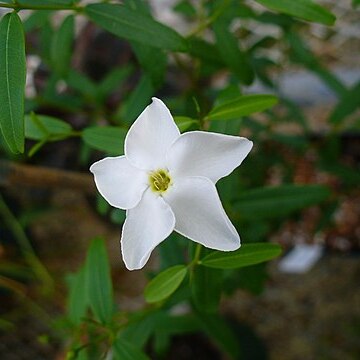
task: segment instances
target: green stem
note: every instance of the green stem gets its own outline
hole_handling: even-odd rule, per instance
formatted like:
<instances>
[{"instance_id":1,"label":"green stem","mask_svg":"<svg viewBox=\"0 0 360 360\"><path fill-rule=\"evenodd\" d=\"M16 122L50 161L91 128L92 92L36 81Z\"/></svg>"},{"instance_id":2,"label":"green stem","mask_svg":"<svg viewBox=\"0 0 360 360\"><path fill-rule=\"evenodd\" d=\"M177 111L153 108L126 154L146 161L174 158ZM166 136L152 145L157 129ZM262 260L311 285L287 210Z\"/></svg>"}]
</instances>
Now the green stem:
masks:
<instances>
[{"instance_id":1,"label":"green stem","mask_svg":"<svg viewBox=\"0 0 360 360\"><path fill-rule=\"evenodd\" d=\"M79 12L81 12L83 8L78 6L54 5L23 5L15 3L13 4L4 3L0 3L0 7L13 9L17 11L24 10L71 10Z\"/></svg>"},{"instance_id":2,"label":"green stem","mask_svg":"<svg viewBox=\"0 0 360 360\"><path fill-rule=\"evenodd\" d=\"M51 276L47 270L36 255L34 250L31 245L31 244L22 227L16 218L10 210L6 204L1 194L0 195L0 217L2 217L4 221L7 226L12 232L16 240L25 259L34 272L37 277L42 283L44 287L44 292L49 293L53 292L54 286L54 282Z\"/></svg>"}]
</instances>

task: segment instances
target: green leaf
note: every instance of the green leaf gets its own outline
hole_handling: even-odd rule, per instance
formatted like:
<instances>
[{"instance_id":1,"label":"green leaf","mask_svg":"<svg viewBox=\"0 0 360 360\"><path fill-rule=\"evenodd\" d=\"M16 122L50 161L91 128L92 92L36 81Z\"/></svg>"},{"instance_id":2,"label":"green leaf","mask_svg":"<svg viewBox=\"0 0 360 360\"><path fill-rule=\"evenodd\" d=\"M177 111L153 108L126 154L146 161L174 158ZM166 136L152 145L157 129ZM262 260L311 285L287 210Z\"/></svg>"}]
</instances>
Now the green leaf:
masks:
<instances>
[{"instance_id":1,"label":"green leaf","mask_svg":"<svg viewBox=\"0 0 360 360\"><path fill-rule=\"evenodd\" d=\"M116 155L120 155L123 154L124 142L127 130L123 128L110 126L102 127L89 127L83 130L82 135L82 140L89 146L95 149Z\"/></svg>"},{"instance_id":2,"label":"green leaf","mask_svg":"<svg viewBox=\"0 0 360 360\"><path fill-rule=\"evenodd\" d=\"M138 117L143 110L149 103L154 92L154 88L151 80L148 75L143 75L140 80L136 87L132 92L128 99L126 100L125 104L118 109L116 116L121 118L125 123L130 124Z\"/></svg>"},{"instance_id":3,"label":"green leaf","mask_svg":"<svg viewBox=\"0 0 360 360\"><path fill-rule=\"evenodd\" d=\"M216 251L208 255L199 261L200 264L210 268L221 269L234 269L257 264L270 260L280 255L282 250L278 244L264 243L255 243L253 244L246 244L241 246L241 248L235 251L227 252Z\"/></svg>"},{"instance_id":4,"label":"green leaf","mask_svg":"<svg viewBox=\"0 0 360 360\"><path fill-rule=\"evenodd\" d=\"M42 10L40 11L33 11L30 16L29 16L25 19L23 24L25 33L26 32L28 32L34 29L39 29L43 27L48 21L49 17L50 16L52 12L47 10Z\"/></svg>"},{"instance_id":5,"label":"green leaf","mask_svg":"<svg viewBox=\"0 0 360 360\"><path fill-rule=\"evenodd\" d=\"M102 80L98 87L98 96L102 99L106 98L108 96L114 91L122 86L122 84L131 73L132 73L133 69L130 65L119 68L116 68L109 72Z\"/></svg>"},{"instance_id":6,"label":"green leaf","mask_svg":"<svg viewBox=\"0 0 360 360\"><path fill-rule=\"evenodd\" d=\"M72 52L72 46L74 38L74 16L70 15L64 20L59 29L55 32L52 43L51 48L51 60L54 69L59 75L64 76L66 75L70 67L70 63Z\"/></svg>"},{"instance_id":7,"label":"green leaf","mask_svg":"<svg viewBox=\"0 0 360 360\"><path fill-rule=\"evenodd\" d=\"M154 278L148 284L145 289L144 295L147 302L152 303L164 300L172 294L180 285L184 279L187 273L187 269L185 265L176 265L160 273Z\"/></svg>"},{"instance_id":8,"label":"green leaf","mask_svg":"<svg viewBox=\"0 0 360 360\"><path fill-rule=\"evenodd\" d=\"M329 197L330 193L327 187L320 185L291 185L293 184L270 187L266 187L247 191L239 197L233 205L233 210L237 211L242 219L251 219L251 220L267 218L273 218L286 216L293 212L321 202Z\"/></svg>"},{"instance_id":9,"label":"green leaf","mask_svg":"<svg viewBox=\"0 0 360 360\"><path fill-rule=\"evenodd\" d=\"M25 116L25 137L29 139L36 140L41 140L47 138L51 141L51 137L65 137L69 135L72 131L72 127L67 123L59 119L48 116L31 114Z\"/></svg>"},{"instance_id":10,"label":"green leaf","mask_svg":"<svg viewBox=\"0 0 360 360\"><path fill-rule=\"evenodd\" d=\"M89 304L95 316L101 323L106 324L111 321L113 313L113 292L108 258L104 242L101 238L95 238L92 242L88 251L85 266L85 275Z\"/></svg>"},{"instance_id":11,"label":"green leaf","mask_svg":"<svg viewBox=\"0 0 360 360\"><path fill-rule=\"evenodd\" d=\"M151 18L136 11L121 5L109 4L92 4L85 7L85 14L94 22L108 31L118 36L126 39L130 41L135 41L145 45L151 44L153 47L175 51L185 51L187 47L185 40L176 32L170 28L156 21Z\"/></svg>"},{"instance_id":12,"label":"green leaf","mask_svg":"<svg viewBox=\"0 0 360 360\"><path fill-rule=\"evenodd\" d=\"M254 0L266 7L272 10L291 15L311 22L315 22L327 25L334 25L336 18L333 14L323 7L317 4L310 0Z\"/></svg>"},{"instance_id":13,"label":"green leaf","mask_svg":"<svg viewBox=\"0 0 360 360\"><path fill-rule=\"evenodd\" d=\"M347 89L337 77L331 72L322 66L318 59L306 45L298 34L294 31L287 31L285 37L290 44L291 50L291 56L292 60L305 66L317 76L325 83L339 96L346 96L347 92Z\"/></svg>"},{"instance_id":14,"label":"green leaf","mask_svg":"<svg viewBox=\"0 0 360 360\"><path fill-rule=\"evenodd\" d=\"M182 116L175 116L174 119L176 124L181 132L183 132L190 128L191 126L195 125L199 125L199 121L188 117Z\"/></svg>"},{"instance_id":15,"label":"green leaf","mask_svg":"<svg viewBox=\"0 0 360 360\"><path fill-rule=\"evenodd\" d=\"M68 69L68 74L65 80L68 86L73 89L77 91L84 96L92 100L97 97L98 90L97 85L88 77L84 74L72 69Z\"/></svg>"},{"instance_id":16,"label":"green leaf","mask_svg":"<svg viewBox=\"0 0 360 360\"><path fill-rule=\"evenodd\" d=\"M28 7L35 6L40 6L38 7L45 6L43 7L50 6L54 6L54 7L58 6L60 7L69 6L73 5L76 1L77 0L17 0L18 5L30 6Z\"/></svg>"},{"instance_id":17,"label":"green leaf","mask_svg":"<svg viewBox=\"0 0 360 360\"><path fill-rule=\"evenodd\" d=\"M86 283L86 276L85 269L83 266L78 272L71 277L70 282L70 287L68 299L68 317L74 324L79 325L86 312L87 307L88 303L88 297Z\"/></svg>"},{"instance_id":18,"label":"green leaf","mask_svg":"<svg viewBox=\"0 0 360 360\"><path fill-rule=\"evenodd\" d=\"M26 72L25 45L24 33L22 23L17 13L13 12L3 16L0 23L0 102L1 106L0 111L0 128L4 139L10 150L14 153L22 153L24 150L24 99Z\"/></svg>"},{"instance_id":19,"label":"green leaf","mask_svg":"<svg viewBox=\"0 0 360 360\"><path fill-rule=\"evenodd\" d=\"M208 115L208 119L213 120L229 120L249 115L256 112L260 112L271 107L277 103L277 98L272 95L257 95L243 95L236 99L222 104L213 108Z\"/></svg>"},{"instance_id":20,"label":"green leaf","mask_svg":"<svg viewBox=\"0 0 360 360\"><path fill-rule=\"evenodd\" d=\"M229 67L239 79L243 83L246 85L250 85L254 79L254 72L252 68L248 58L247 53L241 50L238 43L238 39L227 29L228 25L227 21L223 21L221 17L215 22L213 24L213 29L215 34L216 40L217 49L220 54L222 59Z\"/></svg>"},{"instance_id":21,"label":"green leaf","mask_svg":"<svg viewBox=\"0 0 360 360\"><path fill-rule=\"evenodd\" d=\"M360 81L342 97L334 109L330 116L329 120L332 124L336 125L341 123L343 119L345 119L349 115L356 111L356 109L360 107L360 101L359 103L360 95Z\"/></svg>"},{"instance_id":22,"label":"green leaf","mask_svg":"<svg viewBox=\"0 0 360 360\"><path fill-rule=\"evenodd\" d=\"M113 354L113 359L116 360L150 360L148 356L147 356L133 344L121 338L117 338L114 342L112 346Z\"/></svg>"},{"instance_id":23,"label":"green leaf","mask_svg":"<svg viewBox=\"0 0 360 360\"><path fill-rule=\"evenodd\" d=\"M217 345L233 359L240 359L241 352L239 339L236 336L234 332L227 322L227 321L217 315L213 314L208 314L198 313L199 318L202 323L205 333L214 340Z\"/></svg>"},{"instance_id":24,"label":"green leaf","mask_svg":"<svg viewBox=\"0 0 360 360\"><path fill-rule=\"evenodd\" d=\"M191 278L191 286L192 298L196 307L199 312L212 313L217 313L221 295L222 287L223 273L217 269L213 269L202 267L197 266L194 270L193 276Z\"/></svg>"}]
</instances>

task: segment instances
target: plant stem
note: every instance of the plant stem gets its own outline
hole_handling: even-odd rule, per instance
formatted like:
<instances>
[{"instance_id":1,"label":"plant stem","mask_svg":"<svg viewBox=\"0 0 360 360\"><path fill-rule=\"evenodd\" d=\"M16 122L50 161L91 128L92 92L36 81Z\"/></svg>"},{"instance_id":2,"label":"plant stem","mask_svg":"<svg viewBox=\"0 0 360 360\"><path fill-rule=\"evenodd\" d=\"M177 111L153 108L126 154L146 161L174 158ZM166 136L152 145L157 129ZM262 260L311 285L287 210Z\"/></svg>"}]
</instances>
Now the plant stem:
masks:
<instances>
[{"instance_id":1,"label":"plant stem","mask_svg":"<svg viewBox=\"0 0 360 360\"><path fill-rule=\"evenodd\" d=\"M11 4L5 3L0 3L0 7L13 9L17 11L24 10L71 10L79 12L81 12L83 8L78 6L72 5L74 6L58 5L23 5L15 3Z\"/></svg>"},{"instance_id":2,"label":"plant stem","mask_svg":"<svg viewBox=\"0 0 360 360\"><path fill-rule=\"evenodd\" d=\"M12 232L26 261L33 270L38 279L42 282L44 288L44 292L48 294L54 290L54 282L51 276L47 270L41 262L37 256L31 244L22 227L5 202L1 194L0 195L0 215L3 219L6 225Z\"/></svg>"}]
</instances>

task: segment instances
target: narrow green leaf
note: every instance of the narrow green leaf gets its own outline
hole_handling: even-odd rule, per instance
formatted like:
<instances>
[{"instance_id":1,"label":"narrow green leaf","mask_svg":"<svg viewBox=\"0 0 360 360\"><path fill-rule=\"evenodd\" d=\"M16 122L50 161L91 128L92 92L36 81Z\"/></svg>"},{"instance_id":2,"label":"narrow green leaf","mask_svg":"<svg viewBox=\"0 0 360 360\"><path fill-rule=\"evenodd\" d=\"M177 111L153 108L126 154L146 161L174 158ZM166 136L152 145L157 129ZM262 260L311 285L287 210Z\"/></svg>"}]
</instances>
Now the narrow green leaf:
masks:
<instances>
[{"instance_id":1,"label":"narrow green leaf","mask_svg":"<svg viewBox=\"0 0 360 360\"><path fill-rule=\"evenodd\" d=\"M263 262L273 259L281 254L281 248L278 244L264 243L255 243L253 244L245 244L239 249L235 251L227 252L216 251L208 255L199 261L200 264L210 268L221 269L234 269L257 264Z\"/></svg>"},{"instance_id":2,"label":"narrow green leaf","mask_svg":"<svg viewBox=\"0 0 360 360\"><path fill-rule=\"evenodd\" d=\"M25 137L29 139L36 140L41 140L53 136L57 137L62 136L66 137L68 135L72 132L72 127L67 123L62 120L48 116L31 114L33 115L25 115Z\"/></svg>"},{"instance_id":3,"label":"narrow green leaf","mask_svg":"<svg viewBox=\"0 0 360 360\"><path fill-rule=\"evenodd\" d=\"M148 74L155 88L159 88L162 84L164 80L166 70L167 62L167 56L165 51L157 49L150 44L146 45L131 40L131 45L137 59L140 65L144 72ZM148 2L141 1L134 1L125 1L125 5L129 8L151 19L151 14Z\"/></svg>"},{"instance_id":4,"label":"narrow green leaf","mask_svg":"<svg viewBox=\"0 0 360 360\"><path fill-rule=\"evenodd\" d=\"M117 127L107 126L105 127L89 127L83 130L82 135L82 140L89 146L95 149L103 151L111 154L118 155L123 154L124 142L127 131L123 128Z\"/></svg>"},{"instance_id":5,"label":"narrow green leaf","mask_svg":"<svg viewBox=\"0 0 360 360\"><path fill-rule=\"evenodd\" d=\"M184 279L187 273L187 269L185 265L176 265L160 273L153 279L148 284L145 289L144 295L147 302L152 303L160 301L165 299L171 295L180 285Z\"/></svg>"},{"instance_id":6,"label":"narrow green leaf","mask_svg":"<svg viewBox=\"0 0 360 360\"><path fill-rule=\"evenodd\" d=\"M48 20L52 12L47 10L42 10L40 11L33 11L30 16L25 19L23 24L25 33L26 32L28 32L34 29L38 29L43 27Z\"/></svg>"},{"instance_id":7,"label":"narrow green leaf","mask_svg":"<svg viewBox=\"0 0 360 360\"><path fill-rule=\"evenodd\" d=\"M64 20L59 29L55 32L51 46L51 60L55 71L61 76L65 76L70 68L70 63L72 51L72 46L74 38L74 16L70 15Z\"/></svg>"},{"instance_id":8,"label":"narrow green leaf","mask_svg":"<svg viewBox=\"0 0 360 360\"><path fill-rule=\"evenodd\" d=\"M341 123L346 117L356 111L356 109L360 107L360 81L342 97L334 109L330 116L329 120L332 124L336 125Z\"/></svg>"},{"instance_id":9,"label":"narrow green leaf","mask_svg":"<svg viewBox=\"0 0 360 360\"><path fill-rule=\"evenodd\" d=\"M98 91L97 84L96 84L87 76L75 70L69 68L68 73L68 74L65 80L68 86L73 89L76 90L84 96L92 100L97 96Z\"/></svg>"},{"instance_id":10,"label":"narrow green leaf","mask_svg":"<svg viewBox=\"0 0 360 360\"><path fill-rule=\"evenodd\" d=\"M213 108L208 115L208 119L213 120L229 120L249 115L253 113L260 112L271 107L277 103L277 98L272 95L261 95L257 94L255 95L245 95L241 96L235 100L230 101L222 104Z\"/></svg>"},{"instance_id":11,"label":"narrow green leaf","mask_svg":"<svg viewBox=\"0 0 360 360\"><path fill-rule=\"evenodd\" d=\"M85 315L88 303L88 297L86 283L86 276L85 269L83 266L78 272L71 277L70 282L70 287L68 299L68 315L70 320L76 325L80 324L81 320Z\"/></svg>"},{"instance_id":12,"label":"narrow green leaf","mask_svg":"<svg viewBox=\"0 0 360 360\"><path fill-rule=\"evenodd\" d=\"M215 22L213 24L213 29L216 39L216 43L217 49L220 54L222 59L229 67L239 79L239 80L246 85L250 85L253 81L255 75L250 63L248 57L247 53L240 49L237 38L227 29L228 23L221 18L220 18Z\"/></svg>"},{"instance_id":13,"label":"narrow green leaf","mask_svg":"<svg viewBox=\"0 0 360 360\"><path fill-rule=\"evenodd\" d=\"M133 344L121 338L117 338L114 342L112 347L113 353L113 359L116 360L150 360L148 356L147 356Z\"/></svg>"},{"instance_id":14,"label":"narrow green leaf","mask_svg":"<svg viewBox=\"0 0 360 360\"><path fill-rule=\"evenodd\" d=\"M266 187L247 191L239 197L233 205L233 209L238 212L242 219L254 219L273 218L286 216L293 212L321 202L329 197L330 193L327 187L320 185L291 185L293 184L270 187Z\"/></svg>"},{"instance_id":15,"label":"narrow green leaf","mask_svg":"<svg viewBox=\"0 0 360 360\"><path fill-rule=\"evenodd\" d=\"M0 126L1 132L10 150L14 153L24 152L24 99L26 72L25 45L24 33L22 23L17 13L13 12L3 16L0 23L0 102L1 106L0 111Z\"/></svg>"},{"instance_id":16,"label":"narrow green leaf","mask_svg":"<svg viewBox=\"0 0 360 360\"><path fill-rule=\"evenodd\" d=\"M192 297L194 304L199 312L212 313L217 313L221 295L222 287L223 273L216 269L212 269L198 266L194 270L193 276L191 278L191 289Z\"/></svg>"},{"instance_id":17,"label":"narrow green leaf","mask_svg":"<svg viewBox=\"0 0 360 360\"><path fill-rule=\"evenodd\" d=\"M306 66L306 68L313 72L317 76L333 90L337 95L342 96L346 96L347 89L337 77L330 71L324 67L322 65L317 58L310 49L301 38L297 32L293 31L288 31L285 36L291 48L291 59L296 62Z\"/></svg>"},{"instance_id":18,"label":"narrow green leaf","mask_svg":"<svg viewBox=\"0 0 360 360\"><path fill-rule=\"evenodd\" d=\"M217 345L233 359L241 359L241 353L240 342L235 333L229 325L226 320L219 316L214 314L197 313L203 326L204 331L208 336L214 340Z\"/></svg>"},{"instance_id":19,"label":"narrow green leaf","mask_svg":"<svg viewBox=\"0 0 360 360\"><path fill-rule=\"evenodd\" d=\"M174 119L176 124L181 132L183 132L190 128L191 126L195 125L199 125L199 121L188 117L182 116L175 116Z\"/></svg>"},{"instance_id":20,"label":"narrow green leaf","mask_svg":"<svg viewBox=\"0 0 360 360\"><path fill-rule=\"evenodd\" d=\"M130 124L138 117L143 110L149 103L154 92L155 91L150 77L148 75L144 74L141 78L135 89L134 89L129 97L126 101L124 105L120 107L117 111L116 117L120 117L125 123Z\"/></svg>"},{"instance_id":21,"label":"narrow green leaf","mask_svg":"<svg viewBox=\"0 0 360 360\"><path fill-rule=\"evenodd\" d=\"M321 23L327 25L332 25L335 23L336 17L329 11L323 7L317 4L310 0L254 0L256 1L269 9L294 16L308 21L313 22Z\"/></svg>"},{"instance_id":22,"label":"narrow green leaf","mask_svg":"<svg viewBox=\"0 0 360 360\"><path fill-rule=\"evenodd\" d=\"M127 7L120 5L101 3L103 4L92 4L85 7L85 14L94 22L108 31L118 36L131 41L136 41L142 44L164 49L175 51L185 51L187 47L185 40L176 32L172 29L156 21L149 17Z\"/></svg>"},{"instance_id":23,"label":"narrow green leaf","mask_svg":"<svg viewBox=\"0 0 360 360\"><path fill-rule=\"evenodd\" d=\"M116 68L109 72L102 80L98 87L98 96L102 99L106 98L108 96L114 91L119 88L121 88L122 84L131 73L132 73L133 69L130 65L119 68Z\"/></svg>"},{"instance_id":24,"label":"narrow green leaf","mask_svg":"<svg viewBox=\"0 0 360 360\"><path fill-rule=\"evenodd\" d=\"M111 279L109 262L104 242L101 238L95 238L92 242L88 251L85 266L85 272L87 291L89 304L94 314L99 321L104 324L108 323L111 321L113 313L113 291Z\"/></svg>"}]
</instances>

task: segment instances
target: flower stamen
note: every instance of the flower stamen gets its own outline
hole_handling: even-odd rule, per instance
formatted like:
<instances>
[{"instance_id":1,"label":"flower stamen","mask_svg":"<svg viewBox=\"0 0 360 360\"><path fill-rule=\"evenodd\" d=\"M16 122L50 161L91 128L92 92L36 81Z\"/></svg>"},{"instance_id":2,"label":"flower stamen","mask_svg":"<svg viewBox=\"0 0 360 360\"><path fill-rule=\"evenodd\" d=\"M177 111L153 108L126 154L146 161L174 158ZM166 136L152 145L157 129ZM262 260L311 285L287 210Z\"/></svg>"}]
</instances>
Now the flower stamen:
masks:
<instances>
[{"instance_id":1,"label":"flower stamen","mask_svg":"<svg viewBox=\"0 0 360 360\"><path fill-rule=\"evenodd\" d=\"M162 169L158 169L158 170L150 172L149 175L149 183L151 190L157 193L162 193L166 191L168 191L167 190L171 184L171 178L167 170Z\"/></svg>"}]
</instances>

